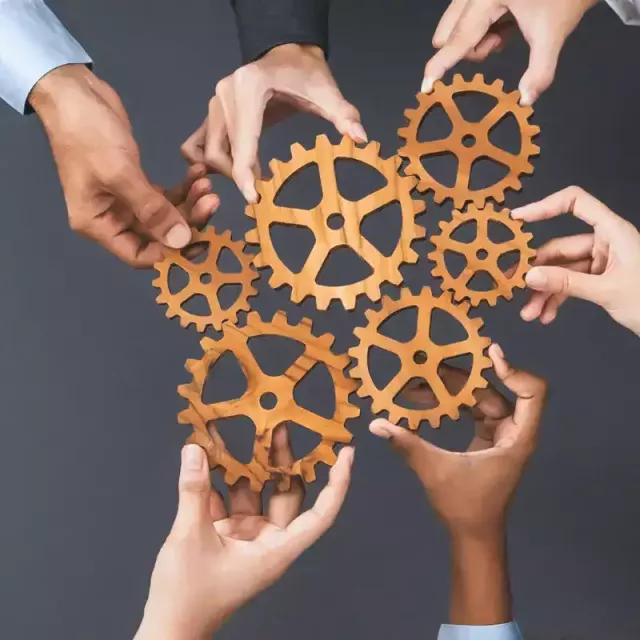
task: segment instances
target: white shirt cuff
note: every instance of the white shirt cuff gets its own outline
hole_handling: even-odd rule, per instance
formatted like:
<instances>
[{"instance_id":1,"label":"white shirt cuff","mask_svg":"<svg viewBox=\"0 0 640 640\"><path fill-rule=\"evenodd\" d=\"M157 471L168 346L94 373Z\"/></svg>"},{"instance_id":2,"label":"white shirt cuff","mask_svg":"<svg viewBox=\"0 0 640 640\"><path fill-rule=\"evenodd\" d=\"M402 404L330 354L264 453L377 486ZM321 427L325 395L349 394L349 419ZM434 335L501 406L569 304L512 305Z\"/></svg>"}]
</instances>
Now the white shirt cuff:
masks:
<instances>
[{"instance_id":1,"label":"white shirt cuff","mask_svg":"<svg viewBox=\"0 0 640 640\"><path fill-rule=\"evenodd\" d=\"M30 92L37 82L50 71L62 65L75 63L90 64L91 59L82 47L69 33L49 8L40 0L0 0L0 97L20 113L25 113L30 110L27 101Z\"/></svg>"},{"instance_id":2,"label":"white shirt cuff","mask_svg":"<svg viewBox=\"0 0 640 640\"><path fill-rule=\"evenodd\" d=\"M640 2L637 0L605 0L618 15L625 24L633 26L640 26Z\"/></svg>"},{"instance_id":3,"label":"white shirt cuff","mask_svg":"<svg viewBox=\"0 0 640 640\"><path fill-rule=\"evenodd\" d=\"M510 622L510 623L486 626L475 626L453 625L446 624L441 626L438 636L438 640L522 640L522 636L516 622Z\"/></svg>"}]
</instances>

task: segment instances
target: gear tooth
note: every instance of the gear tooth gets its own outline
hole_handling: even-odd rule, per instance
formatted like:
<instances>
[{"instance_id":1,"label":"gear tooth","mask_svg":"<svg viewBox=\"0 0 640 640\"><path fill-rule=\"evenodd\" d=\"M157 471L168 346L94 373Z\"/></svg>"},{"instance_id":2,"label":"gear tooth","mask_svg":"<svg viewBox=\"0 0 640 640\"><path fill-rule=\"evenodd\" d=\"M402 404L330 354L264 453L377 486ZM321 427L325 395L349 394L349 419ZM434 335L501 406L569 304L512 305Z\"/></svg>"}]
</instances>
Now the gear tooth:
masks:
<instances>
[{"instance_id":1,"label":"gear tooth","mask_svg":"<svg viewBox=\"0 0 640 640\"><path fill-rule=\"evenodd\" d=\"M463 77L460 73L456 73L453 78L453 80L452 85L457 84L464 84L465 82Z\"/></svg>"},{"instance_id":2,"label":"gear tooth","mask_svg":"<svg viewBox=\"0 0 640 640\"><path fill-rule=\"evenodd\" d=\"M344 135L341 140L337 147L337 151L342 154L350 154L356 146L355 142L348 136ZM331 147L331 145L327 137L327 141Z\"/></svg>"},{"instance_id":3,"label":"gear tooth","mask_svg":"<svg viewBox=\"0 0 640 640\"><path fill-rule=\"evenodd\" d=\"M418 214L426 210L426 204L427 203L422 200L413 200L413 206L415 215L416 214Z\"/></svg>"},{"instance_id":4,"label":"gear tooth","mask_svg":"<svg viewBox=\"0 0 640 640\"><path fill-rule=\"evenodd\" d=\"M295 142L290 147L292 159L296 157L296 156L300 154L304 154L306 151L305 147L302 146L299 142Z\"/></svg>"},{"instance_id":5,"label":"gear tooth","mask_svg":"<svg viewBox=\"0 0 640 640\"><path fill-rule=\"evenodd\" d=\"M259 244L260 240L259 239L259 233L257 228L253 228L248 231L247 232L245 236L245 241L249 244Z\"/></svg>"},{"instance_id":6,"label":"gear tooth","mask_svg":"<svg viewBox=\"0 0 640 640\"><path fill-rule=\"evenodd\" d=\"M253 264L254 264L256 268L263 268L266 266L264 257L260 252L253 257ZM270 282L272 288L276 288L272 283L274 276L272 275Z\"/></svg>"},{"instance_id":7,"label":"gear tooth","mask_svg":"<svg viewBox=\"0 0 640 640\"><path fill-rule=\"evenodd\" d=\"M245 207L245 215L253 219L256 219L256 206L252 204L250 204Z\"/></svg>"},{"instance_id":8,"label":"gear tooth","mask_svg":"<svg viewBox=\"0 0 640 640\"><path fill-rule=\"evenodd\" d=\"M469 313L471 305L470 301L463 301L465 302L461 302L458 304L458 308L466 315Z\"/></svg>"},{"instance_id":9,"label":"gear tooth","mask_svg":"<svg viewBox=\"0 0 640 640\"><path fill-rule=\"evenodd\" d=\"M397 135L402 138L405 139L409 138L410 132L409 127L402 127L397 130ZM404 150L399 150L398 154L399 153L400 153Z\"/></svg>"},{"instance_id":10,"label":"gear tooth","mask_svg":"<svg viewBox=\"0 0 640 640\"><path fill-rule=\"evenodd\" d=\"M499 91L502 91L504 87L504 83L503 80L499 79L495 81L494 82L491 86L495 89Z\"/></svg>"},{"instance_id":11,"label":"gear tooth","mask_svg":"<svg viewBox=\"0 0 640 640\"><path fill-rule=\"evenodd\" d=\"M276 159L272 159L269 163L269 171L270 169L272 175L275 176L280 172L282 167L282 163L278 160Z\"/></svg>"},{"instance_id":12,"label":"gear tooth","mask_svg":"<svg viewBox=\"0 0 640 640\"><path fill-rule=\"evenodd\" d=\"M316 305L317 309L321 311L325 311L328 307L330 303L331 299L330 295L322 294L318 291L316 294Z\"/></svg>"},{"instance_id":13,"label":"gear tooth","mask_svg":"<svg viewBox=\"0 0 640 640\"><path fill-rule=\"evenodd\" d=\"M404 110L404 116L408 119L410 120L418 115L418 110L413 108L408 108Z\"/></svg>"},{"instance_id":14,"label":"gear tooth","mask_svg":"<svg viewBox=\"0 0 640 640\"><path fill-rule=\"evenodd\" d=\"M360 386L356 391L356 393L360 398L364 398L368 397L368 394L365 389L364 386ZM351 376L354 376L353 372L352 372ZM360 379L362 379L361 376Z\"/></svg>"},{"instance_id":15,"label":"gear tooth","mask_svg":"<svg viewBox=\"0 0 640 640\"><path fill-rule=\"evenodd\" d=\"M395 169L398 170L400 167L402 163L402 159L400 156L396 155L394 156L393 157L393 164Z\"/></svg>"},{"instance_id":16,"label":"gear tooth","mask_svg":"<svg viewBox=\"0 0 640 640\"><path fill-rule=\"evenodd\" d=\"M472 82L476 84L484 84L484 76L480 73L476 73L473 78Z\"/></svg>"},{"instance_id":17,"label":"gear tooth","mask_svg":"<svg viewBox=\"0 0 640 640\"><path fill-rule=\"evenodd\" d=\"M162 286L162 278L160 277L156 277L152 282L152 286L159 288Z\"/></svg>"},{"instance_id":18,"label":"gear tooth","mask_svg":"<svg viewBox=\"0 0 640 640\"><path fill-rule=\"evenodd\" d=\"M326 134L319 134L316 138L316 147L325 146L332 146Z\"/></svg>"},{"instance_id":19,"label":"gear tooth","mask_svg":"<svg viewBox=\"0 0 640 640\"><path fill-rule=\"evenodd\" d=\"M368 152L372 155L379 156L380 152L380 143L376 141L372 141L368 143L368 144L365 148L367 152Z\"/></svg>"}]
</instances>

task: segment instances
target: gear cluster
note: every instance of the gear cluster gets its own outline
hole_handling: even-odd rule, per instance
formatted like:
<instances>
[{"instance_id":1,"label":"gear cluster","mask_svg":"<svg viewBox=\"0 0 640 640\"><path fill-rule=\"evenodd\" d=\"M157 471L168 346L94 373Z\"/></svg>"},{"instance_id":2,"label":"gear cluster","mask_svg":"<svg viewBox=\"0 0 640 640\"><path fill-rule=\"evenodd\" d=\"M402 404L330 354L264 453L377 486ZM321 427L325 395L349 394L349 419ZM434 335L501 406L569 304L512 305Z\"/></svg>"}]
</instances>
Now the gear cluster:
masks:
<instances>
[{"instance_id":1,"label":"gear cluster","mask_svg":"<svg viewBox=\"0 0 640 640\"><path fill-rule=\"evenodd\" d=\"M485 302L494 306L499 298L511 299L515 288L525 286L524 277L536 252L530 246L531 237L506 209L496 210L488 199L503 203L506 189L521 189L520 176L534 172L530 160L540 150L532 141L540 129L528 122L533 110L520 105L518 92L505 93L501 80L488 85L480 74L468 82L457 74L449 85L437 81L432 94L418 93L418 107L404 112L410 122L398 132L405 142L396 155L383 159L378 142L358 145L345 136L337 145L320 135L311 150L294 143L289 161L271 160L271 177L257 181L258 202L247 206L246 214L256 222L244 240L257 251L245 254L245 244L210 228L196 234L188 251L169 251L157 267L158 302L167 305L167 317L177 316L184 327L194 324L200 333L211 327L222 332L219 338L203 337L201 358L187 360L185 367L193 379L177 389L188 405L177 418L194 429L189 441L205 448L211 468L221 468L229 485L244 477L256 491L276 476L285 484L296 475L313 482L317 463L334 464L336 445L349 443L353 437L344 423L361 413L349 396L371 397L373 414L388 412L389 419L417 430L424 421L437 428L444 416L458 420L461 407L475 405L474 391L487 386L482 372L492 365L485 352L491 340L480 335L483 319L469 316L470 308ZM353 329L358 343L347 353L335 354L332 335L315 336L310 319L292 325L281 310L268 323L251 311L241 323L238 312L250 312L249 299L256 294L254 283L264 269L270 269L269 283L272 288L288 287L291 301L298 304L311 297L320 311L337 301L351 311L362 295L380 306L366 312L367 325ZM404 287L396 300L381 293L382 284L403 285L402 264L416 264L420 256L413 244L427 236L427 230L415 220L425 209L425 201L415 198L415 192L432 191L436 204L450 198L457 210L429 238L435 249L427 256L435 265L431 274L441 280L443 293L436 295L427 287L417 294ZM296 423L317 434L321 440L309 453L286 467L273 466L270 452L273 430L285 423ZM228 351L235 354L248 386L238 399L208 403L203 398L205 383L212 369ZM294 391L298 383L319 363L328 370L335 395L335 412L325 418L298 405ZM301 342L304 350L280 376L266 375L249 346L250 339L270 335ZM340 191L335 164L342 159L367 165L379 173L385 184L358 199L349 199ZM282 188L310 164L317 167L322 197L314 208L298 208L277 204ZM345 246L369 266L368 274L357 281L333 286L319 282L319 275L334 251ZM300 270L288 266L279 253L272 234L274 224L307 229L313 237L313 245ZM217 427L222 419L241 416L251 419L256 429L250 462L242 463L230 453ZM392 204L400 214L400 229L394 248L384 252L366 238L362 228L368 217ZM441 184L423 167L422 157L452 152L459 164L454 186ZM455 101L457 94L489 94L497 103L479 122L466 121ZM436 105L444 109L452 125L451 133L440 140L420 141L420 125ZM493 184L475 190L470 179L472 166L480 158L490 158L506 167L508 173ZM490 134L507 115L516 119L521 139L519 153L511 153L494 144ZM387 335L383 328L389 319L410 308L416 311L416 327L412 338L404 342ZM393 353L399 361L399 370L383 385L374 380L370 359L374 348ZM445 343L432 337L433 314L438 312L463 328L467 337ZM462 355L472 358L465 384L450 389L443 375L448 360ZM433 406L410 407L403 400L419 382L428 385ZM219 262L224 249L233 253L240 267L233 273L222 271ZM240 288L235 303L222 306L219 291L227 284ZM186 308L193 297L203 297L209 309L201 316ZM187 283L175 290L169 283L173 267L186 273ZM472 280L483 271L493 283L488 290L474 290ZM464 266L454 274L446 254L457 254ZM512 264L505 266L504 258L511 256Z\"/></svg>"}]
</instances>

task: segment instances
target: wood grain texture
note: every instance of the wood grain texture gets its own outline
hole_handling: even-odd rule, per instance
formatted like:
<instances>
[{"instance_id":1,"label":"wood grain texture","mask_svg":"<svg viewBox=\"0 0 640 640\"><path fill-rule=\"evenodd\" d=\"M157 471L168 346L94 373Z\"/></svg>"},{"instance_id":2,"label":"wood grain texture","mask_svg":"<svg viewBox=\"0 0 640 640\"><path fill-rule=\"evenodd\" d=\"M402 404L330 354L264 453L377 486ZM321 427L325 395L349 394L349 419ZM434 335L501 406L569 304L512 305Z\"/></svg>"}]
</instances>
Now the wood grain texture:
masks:
<instances>
[{"instance_id":1,"label":"wood grain texture","mask_svg":"<svg viewBox=\"0 0 640 640\"><path fill-rule=\"evenodd\" d=\"M186 327L194 323L198 331L203 332L209 325L220 331L225 321L236 323L239 311L249 311L249 298L258 294L252 283L260 276L251 264L251 256L243 252L245 245L243 241L233 241L230 230L218 235L211 226L202 231L194 231L192 241L186 250L165 250L165 258L154 265L159 274L152 284L161 290L156 300L158 304L167 304L167 317L179 317L181 326ZM220 271L218 264L221 253L227 248L242 266L238 273L229 273ZM173 266L180 267L188 276L188 283L179 291L172 293L169 286L169 274ZM240 285L241 289L237 298L227 309L222 308L219 297L221 288L226 285ZM199 315L186 310L183 306L196 295L205 296L210 312L204 315ZM190 248L201 256L197 262L184 256L183 253L188 253ZM203 251L207 251L205 258L201 260Z\"/></svg>"},{"instance_id":2,"label":"wood grain texture","mask_svg":"<svg viewBox=\"0 0 640 640\"><path fill-rule=\"evenodd\" d=\"M301 475L306 482L315 480L315 465L320 461L332 466L336 460L335 443L349 443L353 437L345 427L346 419L359 416L359 408L349 403L349 394L356 390L356 383L345 375L344 370L349 364L348 355L336 355L331 349L335 337L328 335L313 336L311 320L305 319L292 327L283 312L277 312L270 323L262 322L257 312L248 314L246 326L240 327L227 323L223 324L223 337L218 341L206 338L200 342L205 355L199 360L188 360L184 366L194 376L192 381L178 388L178 393L189 402L189 407L178 415L179 423L192 425L195 431L190 440L206 449L211 468L222 467L226 484L232 485L241 477L248 478L252 487L258 491L271 477ZM202 391L208 374L221 355L230 351L235 355L247 380L247 390L240 398L206 405L202 399ZM322 440L310 453L287 467L275 467L270 464L270 452L272 436L276 427L287 422L294 422L321 435ZM300 407L294 400L294 388L317 362L325 364L333 382L335 393L335 412L329 420ZM264 335L274 335L292 339L304 344L304 351L282 375L273 377L262 372L248 345L248 339ZM216 428L216 419L245 416L251 419L256 429L252 460L244 465L231 455ZM278 399L273 409L265 409L260 400L268 392Z\"/></svg>"},{"instance_id":3,"label":"wood grain texture","mask_svg":"<svg viewBox=\"0 0 640 640\"><path fill-rule=\"evenodd\" d=\"M348 352L357 362L349 373L352 377L360 380L362 384L357 392L360 397L372 397L372 413L388 412L389 420L396 423L405 418L410 429L417 430L423 421L429 422L432 427L438 427L443 416L459 419L461 405L472 406L476 403L473 393L477 388L485 388L488 383L482 376L482 371L491 366L491 361L484 353L491 340L478 334L483 322L481 318L468 317L469 303L453 304L450 293L444 293L439 297L434 296L429 288L425 287L419 295L413 295L409 289L403 289L398 301L384 296L381 310L369 310L366 314L368 322L366 326L356 328L355 333L360 342ZM398 355L401 362L401 369L382 389L378 388L372 378L369 365L369 349L376 347ZM448 390L438 371L441 364L447 359L467 354L473 355L473 363L466 384L455 394ZM433 309L439 309L448 314L465 328L467 336L464 340L443 345L435 343L431 337L431 322ZM417 328L415 336L407 342L401 342L379 333L380 325L399 312L417 307ZM407 408L398 404L397 397L414 378L425 379L438 401L436 406L426 409Z\"/></svg>"},{"instance_id":4,"label":"wood grain texture","mask_svg":"<svg viewBox=\"0 0 640 640\"><path fill-rule=\"evenodd\" d=\"M441 234L433 236L429 239L436 249L426 256L436 263L431 275L442 279L442 289L452 291L454 301L469 299L471 306L477 306L484 301L493 307L499 298L511 299L515 288L525 288L525 275L531 267L530 262L537 253L529 245L533 235L522 231L523 222L512 219L508 209L497 211L489 204L483 209L477 209L474 205L470 205L465 213L454 210L451 221L440 221ZM448 250L465 257L466 264L463 270L455 277L450 273L445 260L445 254ZM494 285L490 290L476 290L468 287L473 276L482 271L491 275ZM505 227L513 234L513 238L499 243L492 241L489 235L489 222ZM473 241L466 243L453 239L454 234L462 227L469 224L476 224L476 234ZM517 262L510 269L503 271L499 263L500 258L506 254L514 251L518 252Z\"/></svg>"},{"instance_id":5,"label":"wood grain texture","mask_svg":"<svg viewBox=\"0 0 640 640\"><path fill-rule=\"evenodd\" d=\"M460 208L470 201L480 208L489 197L503 203L505 189L521 190L520 175L533 173L533 166L530 162L531 157L539 155L540 149L531 140L540 132L539 127L528 123L534 109L519 105L520 94L517 90L510 93L503 92L503 83L500 79L491 84L485 84L482 74L476 74L472 81L466 81L457 73L449 86L437 81L431 94L417 93L418 107L404 111L409 123L398 130L399 136L405 140L405 145L397 153L409 161L406 172L419 178L418 189L422 192L429 190L434 191L434 202L439 203L452 198L455 207ZM462 115L453 98L457 95L471 92L488 95L497 99L497 103L480 122L468 122ZM421 160L427 156L437 156L445 153L454 153L458 162L456 181L453 186L443 185L430 175ZM430 110L439 105L444 109L452 125L450 136L439 140L419 141L419 131L421 124ZM508 174L494 184L480 189L471 189L470 178L473 164L480 158L489 158L508 168ZM516 119L521 135L521 146L518 153L511 153L493 144L489 137L492 130L509 113Z\"/></svg>"},{"instance_id":6,"label":"wood grain texture","mask_svg":"<svg viewBox=\"0 0 640 640\"><path fill-rule=\"evenodd\" d=\"M319 309L325 310L333 300L340 300L346 309L354 309L358 295L365 295L375 301L381 298L381 285L387 281L400 286L402 279L399 267L404 263L415 263L419 257L411 247L412 243L425 235L425 229L415 223L415 216L424 210L425 202L412 199L411 194L417 182L415 178L400 175L398 171L401 161L396 155L384 160L379 156L379 143L373 142L362 148L345 136L338 145L332 145L325 135L317 137L315 148L308 150L296 143L291 147L292 157L289 162L271 161L270 166L273 178L256 183L260 201L247 207L246 214L256 220L256 228L247 232L246 239L249 244L261 246L254 260L255 266L259 268L269 267L274 271L269 282L274 289L288 284L291 289L291 299L297 303L312 295ZM347 200L338 190L335 166L336 159L352 159L369 165L381 173L388 182L384 187L356 201ZM313 233L315 244L300 273L295 273L283 263L272 242L270 228L274 223L304 227ZM318 206L310 210L276 206L275 201L279 191L288 180L293 179L296 173L312 163L318 166L323 197ZM362 235L361 226L367 216L393 202L398 202L401 210L402 224L399 241L391 255L384 255ZM319 272L333 249L347 246L371 266L372 273L363 280L341 286L320 285L317 281ZM336 229L330 228L329 219L336 214L342 215L343 227Z\"/></svg>"}]
</instances>

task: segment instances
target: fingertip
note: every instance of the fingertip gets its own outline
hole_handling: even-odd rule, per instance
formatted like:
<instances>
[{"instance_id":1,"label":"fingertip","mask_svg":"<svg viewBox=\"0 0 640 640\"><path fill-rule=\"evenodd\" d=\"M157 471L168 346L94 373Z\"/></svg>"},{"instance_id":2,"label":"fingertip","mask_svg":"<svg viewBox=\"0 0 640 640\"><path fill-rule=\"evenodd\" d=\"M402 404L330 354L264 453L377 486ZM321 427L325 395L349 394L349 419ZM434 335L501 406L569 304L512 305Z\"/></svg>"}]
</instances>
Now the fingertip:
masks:
<instances>
[{"instance_id":1,"label":"fingertip","mask_svg":"<svg viewBox=\"0 0 640 640\"><path fill-rule=\"evenodd\" d=\"M167 247L174 249L182 249L191 241L192 235L191 229L189 227L186 223L177 223L167 232L164 239Z\"/></svg>"},{"instance_id":2,"label":"fingertip","mask_svg":"<svg viewBox=\"0 0 640 640\"><path fill-rule=\"evenodd\" d=\"M422 81L420 92L429 94L433 91L433 87L435 80L434 78L428 75L425 75Z\"/></svg>"},{"instance_id":3,"label":"fingertip","mask_svg":"<svg viewBox=\"0 0 640 640\"><path fill-rule=\"evenodd\" d=\"M541 267L532 267L530 271L525 275L525 282L530 288L540 290L544 289L548 282L545 273Z\"/></svg>"},{"instance_id":4,"label":"fingertip","mask_svg":"<svg viewBox=\"0 0 640 640\"><path fill-rule=\"evenodd\" d=\"M193 444L188 444L183 447L181 454L181 470L184 472L198 471L203 469L206 459L205 451L199 445Z\"/></svg>"},{"instance_id":5,"label":"fingertip","mask_svg":"<svg viewBox=\"0 0 640 640\"><path fill-rule=\"evenodd\" d=\"M369 431L374 435L380 438L387 440L391 439L392 435L391 429L389 429L394 427L390 422L384 419L375 419L370 423L369 427Z\"/></svg>"}]
</instances>

